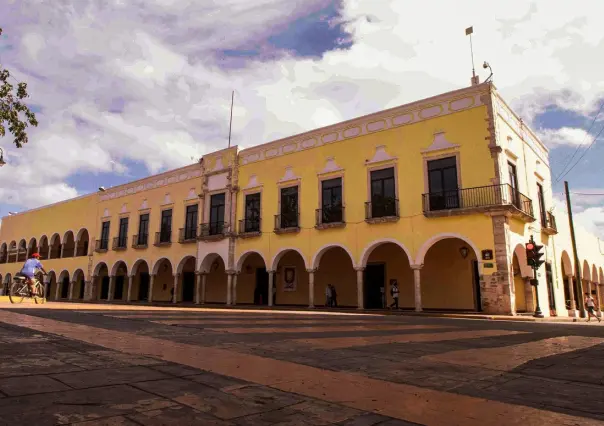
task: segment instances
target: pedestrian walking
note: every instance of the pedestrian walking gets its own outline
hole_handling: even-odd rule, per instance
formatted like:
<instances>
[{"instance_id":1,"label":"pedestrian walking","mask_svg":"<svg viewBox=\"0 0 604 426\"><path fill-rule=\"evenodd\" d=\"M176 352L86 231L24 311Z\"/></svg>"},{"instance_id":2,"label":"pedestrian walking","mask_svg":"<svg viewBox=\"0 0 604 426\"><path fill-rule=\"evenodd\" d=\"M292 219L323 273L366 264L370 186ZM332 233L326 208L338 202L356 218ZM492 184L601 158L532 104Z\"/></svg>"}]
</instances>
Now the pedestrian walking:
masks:
<instances>
[{"instance_id":1,"label":"pedestrian walking","mask_svg":"<svg viewBox=\"0 0 604 426\"><path fill-rule=\"evenodd\" d=\"M399 309L399 289L396 281L395 280L392 284L391 289L391 295L393 299L393 301L389 308L392 308Z\"/></svg>"},{"instance_id":2,"label":"pedestrian walking","mask_svg":"<svg viewBox=\"0 0 604 426\"><path fill-rule=\"evenodd\" d=\"M595 302L592 296L588 293L586 293L585 302L586 307L588 312L588 317L587 322L590 322L590 320L592 316L598 320L600 323L601 319L595 315Z\"/></svg>"},{"instance_id":3,"label":"pedestrian walking","mask_svg":"<svg viewBox=\"0 0 604 426\"><path fill-rule=\"evenodd\" d=\"M334 286L330 284L331 290L331 306L333 307L337 307L337 292L335 286Z\"/></svg>"},{"instance_id":4,"label":"pedestrian walking","mask_svg":"<svg viewBox=\"0 0 604 426\"><path fill-rule=\"evenodd\" d=\"M328 284L325 289L325 307L331 307L332 301L332 293L331 286L332 285Z\"/></svg>"}]
</instances>

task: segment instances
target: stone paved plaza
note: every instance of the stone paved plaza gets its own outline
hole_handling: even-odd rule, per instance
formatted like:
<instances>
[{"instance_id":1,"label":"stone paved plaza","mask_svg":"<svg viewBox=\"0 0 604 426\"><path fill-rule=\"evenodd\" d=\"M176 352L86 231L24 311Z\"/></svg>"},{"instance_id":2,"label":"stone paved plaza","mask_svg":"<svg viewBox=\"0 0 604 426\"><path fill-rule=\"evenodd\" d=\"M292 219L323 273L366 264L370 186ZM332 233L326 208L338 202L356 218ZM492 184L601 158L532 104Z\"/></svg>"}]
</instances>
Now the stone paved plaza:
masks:
<instances>
[{"instance_id":1,"label":"stone paved plaza","mask_svg":"<svg viewBox=\"0 0 604 426\"><path fill-rule=\"evenodd\" d=\"M559 324L312 312L263 311L89 304L49 303L42 305L1 305L0 310L0 425L54 425L58 424L97 425L385 425L604 425L604 326L593 324Z\"/></svg>"}]
</instances>

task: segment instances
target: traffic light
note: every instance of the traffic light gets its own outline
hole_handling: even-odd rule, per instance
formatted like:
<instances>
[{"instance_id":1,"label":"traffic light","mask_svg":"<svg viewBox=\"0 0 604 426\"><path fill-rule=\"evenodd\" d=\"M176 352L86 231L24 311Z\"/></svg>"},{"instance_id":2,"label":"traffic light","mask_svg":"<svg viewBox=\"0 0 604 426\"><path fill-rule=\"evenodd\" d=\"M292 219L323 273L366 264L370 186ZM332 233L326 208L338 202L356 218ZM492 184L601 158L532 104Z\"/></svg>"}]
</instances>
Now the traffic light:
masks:
<instances>
[{"instance_id":1,"label":"traffic light","mask_svg":"<svg viewBox=\"0 0 604 426\"><path fill-rule=\"evenodd\" d=\"M540 259L544 256L543 249L543 245L537 245L531 236L531 240L525 245L527 260L527 264L533 268L538 269L545 261Z\"/></svg>"}]
</instances>

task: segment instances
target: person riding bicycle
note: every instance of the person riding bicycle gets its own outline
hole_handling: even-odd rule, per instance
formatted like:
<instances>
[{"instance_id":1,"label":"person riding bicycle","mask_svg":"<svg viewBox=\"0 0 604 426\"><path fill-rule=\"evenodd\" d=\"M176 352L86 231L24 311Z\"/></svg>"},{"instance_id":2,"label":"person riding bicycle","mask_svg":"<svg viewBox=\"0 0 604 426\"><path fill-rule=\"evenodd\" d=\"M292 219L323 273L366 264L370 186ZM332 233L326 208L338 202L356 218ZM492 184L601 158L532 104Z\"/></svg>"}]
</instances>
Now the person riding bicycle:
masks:
<instances>
[{"instance_id":1,"label":"person riding bicycle","mask_svg":"<svg viewBox=\"0 0 604 426\"><path fill-rule=\"evenodd\" d=\"M47 274L40 261L39 262L40 255L37 253L32 253L31 258L26 261L20 273L27 278L26 282L27 282L30 292L33 296L34 292L34 280L35 274L37 269L41 270L44 274Z\"/></svg>"}]
</instances>

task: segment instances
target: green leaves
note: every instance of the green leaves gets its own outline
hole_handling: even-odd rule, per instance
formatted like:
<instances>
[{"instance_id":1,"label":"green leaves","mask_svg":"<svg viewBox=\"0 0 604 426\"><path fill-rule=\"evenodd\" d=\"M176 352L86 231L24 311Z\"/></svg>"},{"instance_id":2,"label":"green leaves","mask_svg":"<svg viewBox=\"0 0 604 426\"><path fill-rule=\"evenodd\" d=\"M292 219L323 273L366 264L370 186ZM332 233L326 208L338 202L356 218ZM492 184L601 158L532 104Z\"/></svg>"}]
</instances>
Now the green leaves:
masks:
<instances>
[{"instance_id":1,"label":"green leaves","mask_svg":"<svg viewBox=\"0 0 604 426\"><path fill-rule=\"evenodd\" d=\"M28 97L27 88L27 84L22 82L17 82L15 78L11 76L9 71L5 69L0 64L0 137L6 136L7 131L14 136L14 142L17 148L21 148L24 144L28 142L28 136L26 130L28 126L37 126L38 122L34 113L28 107L24 101ZM16 91L14 86L9 82L11 77L17 84ZM0 27L0 37L3 31Z\"/></svg>"}]
</instances>

